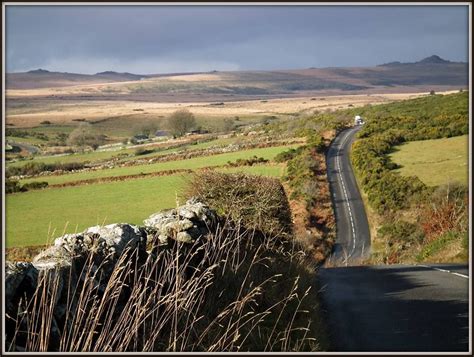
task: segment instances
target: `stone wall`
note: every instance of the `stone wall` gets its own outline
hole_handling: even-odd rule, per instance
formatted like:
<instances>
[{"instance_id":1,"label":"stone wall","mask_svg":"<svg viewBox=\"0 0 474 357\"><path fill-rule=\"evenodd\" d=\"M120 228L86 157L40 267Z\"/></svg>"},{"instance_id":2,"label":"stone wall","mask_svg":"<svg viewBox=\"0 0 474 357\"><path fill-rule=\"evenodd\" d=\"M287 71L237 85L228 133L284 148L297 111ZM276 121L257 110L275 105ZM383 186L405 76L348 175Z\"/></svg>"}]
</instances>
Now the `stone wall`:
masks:
<instances>
[{"instance_id":1,"label":"stone wall","mask_svg":"<svg viewBox=\"0 0 474 357\"><path fill-rule=\"evenodd\" d=\"M64 235L55 239L54 244L36 256L32 262L6 262L5 289L6 313L12 317L17 316L19 312L19 304L23 298L31 298L40 283L40 279L47 277L57 285L59 289L55 292L56 300L52 329L54 338L55 325L64 320L69 290L85 279L94 279L99 291L104 290L118 260L123 258L125 253L135 254L139 261L144 261L149 257L156 254L158 250L174 247L179 243L184 252L191 250L185 247L195 246L205 239L208 234L216 229L221 220L216 213L203 203L195 199L191 199L182 206L163 212L153 214L144 221L144 226L139 226L123 223L112 224L104 226L96 226L88 228L81 233ZM15 327L15 321L7 319L7 324L12 334ZM94 274L84 274L85 267ZM7 335L7 340L12 337Z\"/></svg>"}]
</instances>

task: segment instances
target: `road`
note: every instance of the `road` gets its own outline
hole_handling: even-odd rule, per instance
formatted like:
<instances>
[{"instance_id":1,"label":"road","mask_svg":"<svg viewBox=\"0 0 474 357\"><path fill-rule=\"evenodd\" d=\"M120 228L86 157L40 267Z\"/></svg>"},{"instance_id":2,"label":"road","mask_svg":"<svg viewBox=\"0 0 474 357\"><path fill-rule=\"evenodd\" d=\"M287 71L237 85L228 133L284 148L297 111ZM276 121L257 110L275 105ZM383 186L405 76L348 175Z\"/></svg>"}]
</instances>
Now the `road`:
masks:
<instances>
[{"instance_id":1,"label":"road","mask_svg":"<svg viewBox=\"0 0 474 357\"><path fill-rule=\"evenodd\" d=\"M350 352L451 352L470 351L469 340L469 275L467 265L411 265L355 266L370 254L370 240L369 229L363 203L353 174L349 156L351 145L359 128L351 128L340 133L333 142L327 154L328 175L335 209L337 229L336 247L327 267L319 270L320 290L322 307L327 320L330 339L333 351Z\"/></svg>"},{"instance_id":2,"label":"road","mask_svg":"<svg viewBox=\"0 0 474 357\"><path fill-rule=\"evenodd\" d=\"M332 347L333 351L384 352L442 352L469 351L469 328L468 296L469 280L467 276L467 266L441 266L442 271L427 266L357 266L323 269L319 270L322 283L322 302L327 318Z\"/></svg>"},{"instance_id":3,"label":"road","mask_svg":"<svg viewBox=\"0 0 474 357\"><path fill-rule=\"evenodd\" d=\"M326 157L328 174L336 220L337 236L335 247L331 258L331 262L337 261L347 264L367 257L370 253L370 232L363 202L360 195L353 173L350 161L350 148L354 140L355 135L360 127L343 130L334 140L329 149Z\"/></svg>"}]
</instances>

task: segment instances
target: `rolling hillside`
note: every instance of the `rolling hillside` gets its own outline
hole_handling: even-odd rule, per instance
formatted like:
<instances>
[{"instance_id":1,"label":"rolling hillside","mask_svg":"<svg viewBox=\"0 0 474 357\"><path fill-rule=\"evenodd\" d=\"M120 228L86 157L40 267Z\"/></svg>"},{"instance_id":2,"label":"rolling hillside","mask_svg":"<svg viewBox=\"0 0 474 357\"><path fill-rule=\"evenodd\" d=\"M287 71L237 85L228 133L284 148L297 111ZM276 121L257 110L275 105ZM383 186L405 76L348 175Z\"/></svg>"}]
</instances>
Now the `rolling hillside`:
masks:
<instances>
[{"instance_id":1,"label":"rolling hillside","mask_svg":"<svg viewBox=\"0 0 474 357\"><path fill-rule=\"evenodd\" d=\"M466 87L468 82L468 64L464 63L446 61L437 56L431 56L418 62L410 63L393 62L373 67L335 68L314 68L290 70L217 72L197 73L159 74L141 75L108 71L92 75L52 72L40 69L22 73L12 73L6 75L6 85L10 95L18 94L17 90L28 90L52 88L56 89L40 91L34 95L50 95L57 92L58 87L73 87L60 94L69 95L83 94L108 96L113 95L147 95L182 94L250 96L279 95L289 95L303 92L324 91L357 91L378 90L396 87L441 86Z\"/></svg>"}]
</instances>

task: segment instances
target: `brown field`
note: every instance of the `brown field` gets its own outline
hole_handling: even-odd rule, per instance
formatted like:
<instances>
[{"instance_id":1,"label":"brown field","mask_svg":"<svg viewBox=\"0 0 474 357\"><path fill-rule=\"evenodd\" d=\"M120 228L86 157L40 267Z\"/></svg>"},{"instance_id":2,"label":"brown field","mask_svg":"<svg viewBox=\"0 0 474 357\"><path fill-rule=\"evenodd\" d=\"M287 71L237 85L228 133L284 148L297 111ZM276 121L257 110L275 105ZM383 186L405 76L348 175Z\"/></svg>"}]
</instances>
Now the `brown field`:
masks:
<instances>
[{"instance_id":1,"label":"brown field","mask_svg":"<svg viewBox=\"0 0 474 357\"><path fill-rule=\"evenodd\" d=\"M425 91L420 93L399 93L343 95L285 98L224 102L224 104L213 102L192 102L186 103L164 102L141 102L117 99L112 101L96 100L82 100L56 101L46 100L36 101L24 94L23 101L27 104L32 100L33 104L7 110L6 124L18 128L23 128L39 126L41 122L47 120L56 125L77 125L77 119L83 119L93 122L102 120L119 121L124 119L128 121L143 121L154 120L165 117L177 109L187 108L198 117L204 117L208 119L241 116L288 116L300 114L311 114L315 111L321 111L363 106L367 104L379 104L422 96L427 94ZM28 94L57 89L57 88L18 91L14 92L28 92ZM67 91L74 90L74 87L62 88Z\"/></svg>"}]
</instances>

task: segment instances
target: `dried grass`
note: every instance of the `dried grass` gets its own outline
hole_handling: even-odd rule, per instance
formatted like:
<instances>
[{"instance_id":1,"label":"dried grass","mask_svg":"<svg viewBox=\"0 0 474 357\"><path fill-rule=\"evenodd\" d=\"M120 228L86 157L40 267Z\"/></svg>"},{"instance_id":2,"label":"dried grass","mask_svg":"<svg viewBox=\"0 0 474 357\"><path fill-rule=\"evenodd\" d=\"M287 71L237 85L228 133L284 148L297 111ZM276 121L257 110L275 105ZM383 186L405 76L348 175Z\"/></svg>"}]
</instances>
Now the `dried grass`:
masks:
<instances>
[{"instance_id":1,"label":"dried grass","mask_svg":"<svg viewBox=\"0 0 474 357\"><path fill-rule=\"evenodd\" d=\"M314 277L312 267L306 260L305 254L293 244L285 244L279 239L264 235L260 232L227 223L218 227L216 232L190 247L178 242L168 250L154 246L151 254L144 258L135 250L126 250L120 257L108 279L103 275L105 262L96 270L92 254L88 256L81 269L76 270L81 278L72 284L73 269L60 268L41 273L37 287L33 294L21 300L17 316L7 318L7 350L14 351L111 352L134 351L312 351L319 349L325 338L317 340L322 334L321 323L315 311L316 291L312 287ZM67 308L58 321L58 300Z\"/></svg>"}]
</instances>

